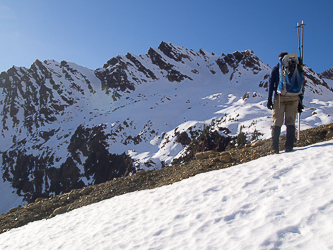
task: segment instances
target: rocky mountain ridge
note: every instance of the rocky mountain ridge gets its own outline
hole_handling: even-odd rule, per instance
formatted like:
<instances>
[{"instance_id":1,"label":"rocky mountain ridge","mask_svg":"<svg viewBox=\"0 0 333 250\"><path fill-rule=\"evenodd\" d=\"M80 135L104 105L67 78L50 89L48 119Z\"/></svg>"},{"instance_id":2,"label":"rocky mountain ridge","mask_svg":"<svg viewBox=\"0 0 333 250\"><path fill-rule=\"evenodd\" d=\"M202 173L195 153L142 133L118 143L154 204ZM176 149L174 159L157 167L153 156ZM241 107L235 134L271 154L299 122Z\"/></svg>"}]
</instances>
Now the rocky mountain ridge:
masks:
<instances>
[{"instance_id":1,"label":"rocky mountain ridge","mask_svg":"<svg viewBox=\"0 0 333 250\"><path fill-rule=\"evenodd\" d=\"M91 70L70 62L43 61L36 60L29 69L14 67L0 74L1 141L0 146L1 177L0 188L8 199L8 205L3 207L3 212L14 206L23 205L40 197L50 197L76 189L132 174L141 169L154 169L169 165L173 159L179 157L188 144L187 140L179 140L179 134L186 135L191 140L197 137L206 125L211 125L211 131L230 131L230 135L235 136L242 130L250 138L255 131L260 131L263 140L269 136L270 113L264 106L270 69L250 50L219 55L201 49L197 52L163 41L157 49L150 48L147 54L136 56L130 53L110 59L102 68ZM330 122L332 90L325 80L309 68L305 68L308 81L307 89L310 99L305 103L308 109L304 113L304 128Z\"/></svg>"}]
</instances>

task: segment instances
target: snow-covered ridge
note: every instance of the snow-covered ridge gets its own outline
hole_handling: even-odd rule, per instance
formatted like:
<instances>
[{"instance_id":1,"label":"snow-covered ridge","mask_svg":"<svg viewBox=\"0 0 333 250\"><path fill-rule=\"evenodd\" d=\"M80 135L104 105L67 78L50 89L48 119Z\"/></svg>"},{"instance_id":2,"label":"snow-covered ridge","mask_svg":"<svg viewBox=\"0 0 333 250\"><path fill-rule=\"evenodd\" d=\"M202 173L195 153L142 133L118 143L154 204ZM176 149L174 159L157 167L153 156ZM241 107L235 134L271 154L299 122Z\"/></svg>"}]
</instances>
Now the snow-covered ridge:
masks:
<instances>
[{"instance_id":1,"label":"snow-covered ridge","mask_svg":"<svg viewBox=\"0 0 333 250\"><path fill-rule=\"evenodd\" d=\"M2 178L0 188L14 201L0 211L5 213L9 208L42 196L49 196L108 179L118 177L138 169L158 168L169 164L185 147L177 141L177 135L185 131L189 137L200 132L205 125L214 123L212 129L227 128L231 131L231 135L237 135L241 130L250 136L255 130L263 133L262 138L270 137L271 113L266 107L267 89L270 67L259 60L253 51L249 50L219 55L201 49L197 52L163 41L158 48L150 48L147 54L137 56L130 53L110 59L103 67L93 70L71 63L63 61L59 63L53 60L34 62L30 69L14 67L0 74L0 109L1 115L0 132L1 172ZM327 79L323 79L309 68L305 68L308 80L305 101L306 110L302 115L302 129L332 122L332 90ZM129 155L135 162L129 161Z\"/></svg>"}]
</instances>

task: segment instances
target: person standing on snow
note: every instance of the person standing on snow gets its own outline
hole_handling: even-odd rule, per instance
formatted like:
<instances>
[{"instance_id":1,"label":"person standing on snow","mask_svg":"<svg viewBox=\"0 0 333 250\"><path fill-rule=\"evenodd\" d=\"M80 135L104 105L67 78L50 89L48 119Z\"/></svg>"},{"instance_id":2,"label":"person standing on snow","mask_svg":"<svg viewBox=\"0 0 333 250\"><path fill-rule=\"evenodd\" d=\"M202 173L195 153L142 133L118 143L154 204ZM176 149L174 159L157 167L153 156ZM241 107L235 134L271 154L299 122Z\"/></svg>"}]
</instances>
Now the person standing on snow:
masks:
<instances>
[{"instance_id":1,"label":"person standing on snow","mask_svg":"<svg viewBox=\"0 0 333 250\"><path fill-rule=\"evenodd\" d=\"M295 138L295 124L297 112L301 113L303 108L302 102L303 98L303 94L299 95L290 96L280 95L277 92L277 86L279 82L279 63L277 65L273 67L271 73L269 81L269 85L267 103L267 108L274 111L272 113L273 124L271 128L272 141L271 144L271 153L275 154L279 153L279 138L283 121L285 121L286 129L286 134L285 151L289 152L293 150ZM279 56L279 62L288 54L287 52L282 52ZM275 93L274 98L274 104L272 101L273 92Z\"/></svg>"}]
</instances>

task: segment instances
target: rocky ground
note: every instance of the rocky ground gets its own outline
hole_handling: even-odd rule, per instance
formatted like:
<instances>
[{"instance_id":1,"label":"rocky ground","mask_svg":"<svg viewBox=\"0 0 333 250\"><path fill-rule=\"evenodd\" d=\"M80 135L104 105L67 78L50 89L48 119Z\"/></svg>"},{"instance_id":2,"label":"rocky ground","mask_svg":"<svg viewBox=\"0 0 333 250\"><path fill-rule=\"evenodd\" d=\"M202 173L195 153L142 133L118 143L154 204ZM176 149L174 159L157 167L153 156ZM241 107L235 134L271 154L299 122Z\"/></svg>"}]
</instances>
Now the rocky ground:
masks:
<instances>
[{"instance_id":1,"label":"rocky ground","mask_svg":"<svg viewBox=\"0 0 333 250\"><path fill-rule=\"evenodd\" d=\"M231 167L238 164L246 162L265 156L269 154L270 140L263 140L258 142L246 145L245 147L229 148L224 152L220 153L209 153L199 159L186 163L165 167L161 169L138 172L134 175L120 178L100 184L79 189L75 189L70 192L46 199L41 198L23 207L12 208L8 213L0 215L0 233L22 226L33 221L50 218L62 213L68 212L77 208L127 193L147 189L151 189L176 182L204 172ZM328 124L322 126L302 131L300 135L300 140L296 142L296 147L305 146L319 142L332 139L333 135L333 124ZM280 150L284 150L285 134L280 139Z\"/></svg>"}]
</instances>

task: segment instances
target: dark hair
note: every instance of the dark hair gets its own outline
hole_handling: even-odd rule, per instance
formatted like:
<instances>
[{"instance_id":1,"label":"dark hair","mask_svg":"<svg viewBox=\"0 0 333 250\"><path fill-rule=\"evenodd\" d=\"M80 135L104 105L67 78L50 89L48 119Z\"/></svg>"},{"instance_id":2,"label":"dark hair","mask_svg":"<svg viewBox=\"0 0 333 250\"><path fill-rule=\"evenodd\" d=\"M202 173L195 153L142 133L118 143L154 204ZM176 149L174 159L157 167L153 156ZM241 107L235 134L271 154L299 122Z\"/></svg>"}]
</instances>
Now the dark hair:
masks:
<instances>
[{"instance_id":1,"label":"dark hair","mask_svg":"<svg viewBox=\"0 0 333 250\"><path fill-rule=\"evenodd\" d=\"M281 52L279 56L279 58L282 58L289 53L286 52Z\"/></svg>"}]
</instances>

